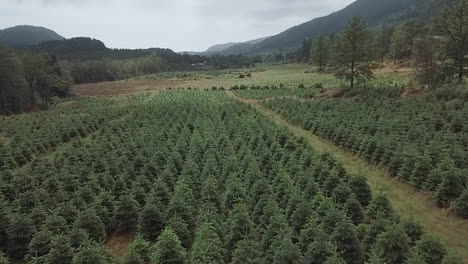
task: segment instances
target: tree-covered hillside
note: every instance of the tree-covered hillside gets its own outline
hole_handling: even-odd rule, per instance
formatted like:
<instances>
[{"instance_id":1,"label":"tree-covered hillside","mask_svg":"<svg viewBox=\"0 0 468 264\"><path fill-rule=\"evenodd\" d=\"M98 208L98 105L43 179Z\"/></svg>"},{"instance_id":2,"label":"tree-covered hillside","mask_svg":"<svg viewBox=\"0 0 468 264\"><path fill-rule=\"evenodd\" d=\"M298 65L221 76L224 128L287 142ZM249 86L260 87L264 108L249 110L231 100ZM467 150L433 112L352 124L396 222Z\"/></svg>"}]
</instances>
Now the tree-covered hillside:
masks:
<instances>
[{"instance_id":1,"label":"tree-covered hillside","mask_svg":"<svg viewBox=\"0 0 468 264\"><path fill-rule=\"evenodd\" d=\"M47 28L39 27L25 25L23 26L17 26L5 29L0 31L0 42L8 47L13 48L23 48L28 46L35 45L41 43L45 41L58 40L65 39L55 32Z\"/></svg>"},{"instance_id":2,"label":"tree-covered hillside","mask_svg":"<svg viewBox=\"0 0 468 264\"><path fill-rule=\"evenodd\" d=\"M410 18L428 18L438 13L441 7L453 1L454 0L394 0L390 1L386 0L358 0L342 10L323 17L317 18L303 24L294 27L254 45L236 45L225 50L224 53L230 54L234 53L251 54L256 54L270 51L281 50L289 50L294 49L300 46L304 39L312 38L319 34L328 34L340 32L344 27L349 19L354 16L360 16L369 26L374 27L386 23L397 23Z\"/></svg>"}]
</instances>

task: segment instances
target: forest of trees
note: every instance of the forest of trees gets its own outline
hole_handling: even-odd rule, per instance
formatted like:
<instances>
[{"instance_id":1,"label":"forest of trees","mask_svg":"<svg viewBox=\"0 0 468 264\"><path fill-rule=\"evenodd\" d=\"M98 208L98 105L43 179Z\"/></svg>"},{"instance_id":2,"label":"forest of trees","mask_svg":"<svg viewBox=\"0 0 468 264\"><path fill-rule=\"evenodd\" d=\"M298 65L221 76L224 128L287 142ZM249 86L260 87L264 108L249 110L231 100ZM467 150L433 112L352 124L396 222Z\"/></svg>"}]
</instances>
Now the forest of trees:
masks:
<instances>
[{"instance_id":1,"label":"forest of trees","mask_svg":"<svg viewBox=\"0 0 468 264\"><path fill-rule=\"evenodd\" d=\"M64 97L68 95L71 84L69 74L61 67L56 59L45 54L28 52L14 52L6 48L0 44L0 113L14 113L32 109L36 107L46 108L52 103L51 98L55 96Z\"/></svg>"},{"instance_id":2,"label":"forest of trees","mask_svg":"<svg viewBox=\"0 0 468 264\"><path fill-rule=\"evenodd\" d=\"M422 85L434 88L443 82L457 77L460 83L466 74L468 59L468 0L457 0L442 10L441 14L435 17L431 23L415 19L411 19L396 25L382 25L379 29L369 30L363 20L357 17L350 20L342 33L328 36L318 35L316 38L304 41L302 49L297 53L300 60L312 62L317 67L318 71L322 71L328 67L336 72L337 76L348 80L352 89L357 79L367 79L372 77L372 69L387 59L396 63L400 60L412 59L415 69L415 79Z\"/></svg>"}]
</instances>

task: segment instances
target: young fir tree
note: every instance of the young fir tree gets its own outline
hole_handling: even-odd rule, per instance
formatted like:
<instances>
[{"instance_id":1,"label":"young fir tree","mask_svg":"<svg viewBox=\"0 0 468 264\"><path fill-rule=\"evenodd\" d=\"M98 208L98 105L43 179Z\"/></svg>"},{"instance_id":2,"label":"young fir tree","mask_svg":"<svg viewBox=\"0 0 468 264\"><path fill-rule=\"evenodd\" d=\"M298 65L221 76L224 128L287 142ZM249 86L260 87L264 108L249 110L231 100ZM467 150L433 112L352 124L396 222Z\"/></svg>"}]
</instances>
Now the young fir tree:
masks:
<instances>
[{"instance_id":1,"label":"young fir tree","mask_svg":"<svg viewBox=\"0 0 468 264\"><path fill-rule=\"evenodd\" d=\"M150 260L150 247L151 249L150 243L146 241L140 236L139 236L134 239L134 241L129 245L128 250L128 254L137 255L147 264Z\"/></svg>"},{"instance_id":2,"label":"young fir tree","mask_svg":"<svg viewBox=\"0 0 468 264\"><path fill-rule=\"evenodd\" d=\"M114 263L112 259L106 251L103 245L97 243L93 241L88 241L81 246L73 257L72 264L109 264Z\"/></svg>"},{"instance_id":3,"label":"young fir tree","mask_svg":"<svg viewBox=\"0 0 468 264\"><path fill-rule=\"evenodd\" d=\"M416 247L415 247L418 254L422 256L424 260L427 264L436 264L441 263L443 259L447 253L445 248L442 243L439 239L433 236L428 234L424 234L421 238L421 240L417 242Z\"/></svg>"},{"instance_id":4,"label":"young fir tree","mask_svg":"<svg viewBox=\"0 0 468 264\"><path fill-rule=\"evenodd\" d=\"M264 232L262 239L262 248L265 254L265 262L273 262L274 251L276 250L273 246L274 242L278 240L283 236L285 232L289 232L290 228L283 214L279 212L271 218L270 223Z\"/></svg>"},{"instance_id":5,"label":"young fir tree","mask_svg":"<svg viewBox=\"0 0 468 264\"><path fill-rule=\"evenodd\" d=\"M122 264L144 264L146 263L138 254L132 253L128 253L123 259Z\"/></svg>"},{"instance_id":6,"label":"young fir tree","mask_svg":"<svg viewBox=\"0 0 468 264\"><path fill-rule=\"evenodd\" d=\"M377 218L372 221L367 227L364 234L363 243L367 251L374 247L375 242L377 239L378 235L385 232L390 226L390 221L384 218Z\"/></svg>"},{"instance_id":7,"label":"young fir tree","mask_svg":"<svg viewBox=\"0 0 468 264\"><path fill-rule=\"evenodd\" d=\"M165 222L162 215L160 211L156 205L150 202L145 205L140 214L139 225L139 232L142 236L145 239L152 242L155 242L163 230Z\"/></svg>"},{"instance_id":8,"label":"young fir tree","mask_svg":"<svg viewBox=\"0 0 468 264\"><path fill-rule=\"evenodd\" d=\"M74 228L79 229L85 230L89 234L90 238L96 241L96 242L100 242L104 240L106 236L105 226L101 219L97 215L95 211L91 209L89 209L79 214L74 224Z\"/></svg>"},{"instance_id":9,"label":"young fir tree","mask_svg":"<svg viewBox=\"0 0 468 264\"><path fill-rule=\"evenodd\" d=\"M416 159L415 166L409 180L412 185L418 189L422 189L425 182L432 169L432 167L430 159L426 156L425 155L421 156L418 155Z\"/></svg>"},{"instance_id":10,"label":"young fir tree","mask_svg":"<svg viewBox=\"0 0 468 264\"><path fill-rule=\"evenodd\" d=\"M337 251L341 252L341 256L347 263L354 264L359 264L363 263L364 257L364 253L356 232L355 227L349 220L345 220L338 223L332 235L332 239L337 247Z\"/></svg>"},{"instance_id":11,"label":"young fir tree","mask_svg":"<svg viewBox=\"0 0 468 264\"><path fill-rule=\"evenodd\" d=\"M319 228L316 229L314 236L306 240L312 241L308 246L302 262L304 264L320 264L324 263L327 259L335 254L336 250L335 246L329 241L329 237ZM302 238L301 242L304 240Z\"/></svg>"},{"instance_id":12,"label":"young fir tree","mask_svg":"<svg viewBox=\"0 0 468 264\"><path fill-rule=\"evenodd\" d=\"M281 236L277 237L272 244L272 248L274 253L272 257L272 264L297 264L301 263L302 257L301 252L298 246L294 244L291 238L291 233L288 231Z\"/></svg>"},{"instance_id":13,"label":"young fir tree","mask_svg":"<svg viewBox=\"0 0 468 264\"><path fill-rule=\"evenodd\" d=\"M262 253L260 245L258 242L252 239L245 239L237 242L234 252L232 255L232 264L259 264L264 263L261 257Z\"/></svg>"},{"instance_id":14,"label":"young fir tree","mask_svg":"<svg viewBox=\"0 0 468 264\"><path fill-rule=\"evenodd\" d=\"M464 177L462 170L457 168L453 168L447 172L441 183L437 188L435 196L436 196L437 204L441 207L448 207L451 201L453 201L460 197L463 192L465 188L465 182Z\"/></svg>"},{"instance_id":15,"label":"young fir tree","mask_svg":"<svg viewBox=\"0 0 468 264\"><path fill-rule=\"evenodd\" d=\"M454 209L456 214L463 218L468 219L468 187L462 194L454 203Z\"/></svg>"},{"instance_id":16,"label":"young fir tree","mask_svg":"<svg viewBox=\"0 0 468 264\"><path fill-rule=\"evenodd\" d=\"M192 188L183 180L179 180L176 185L173 195L169 203L167 214L167 218L179 217L183 219L187 224L191 225L193 221L193 218L195 214L195 206L193 205L194 199Z\"/></svg>"},{"instance_id":17,"label":"young fir tree","mask_svg":"<svg viewBox=\"0 0 468 264\"><path fill-rule=\"evenodd\" d=\"M360 224L363 221L364 217L364 211L359 201L353 198L350 198L345 204L345 210L346 214L353 222L356 225Z\"/></svg>"},{"instance_id":18,"label":"young fir tree","mask_svg":"<svg viewBox=\"0 0 468 264\"><path fill-rule=\"evenodd\" d=\"M373 251L386 263L391 264L395 264L404 263L408 256L410 250L410 246L409 244L410 240L404 230L401 226L397 225L390 228L385 232L378 235Z\"/></svg>"},{"instance_id":19,"label":"young fir tree","mask_svg":"<svg viewBox=\"0 0 468 264\"><path fill-rule=\"evenodd\" d=\"M138 202L134 200L131 196L127 195L123 195L125 196L120 197L120 201L119 201L114 214L116 227L121 231L132 231L136 229L138 225L139 212L140 208Z\"/></svg>"},{"instance_id":20,"label":"young fir tree","mask_svg":"<svg viewBox=\"0 0 468 264\"><path fill-rule=\"evenodd\" d=\"M386 262L380 257L379 256L379 255L373 252L371 252L371 254L367 262L365 263L368 264L386 264Z\"/></svg>"},{"instance_id":21,"label":"young fir tree","mask_svg":"<svg viewBox=\"0 0 468 264\"><path fill-rule=\"evenodd\" d=\"M234 208L229 214L226 225L225 243L226 243L225 250L226 248L226 258L229 259L231 258L235 246L239 241L250 238L254 229L254 224L251 219L247 209L247 206L243 204L237 204Z\"/></svg>"},{"instance_id":22,"label":"young fir tree","mask_svg":"<svg viewBox=\"0 0 468 264\"><path fill-rule=\"evenodd\" d=\"M53 238L50 246L51 248L47 256L48 264L55 264L72 263L74 252L73 247L72 249L70 238L67 237L63 235L58 235Z\"/></svg>"},{"instance_id":23,"label":"young fir tree","mask_svg":"<svg viewBox=\"0 0 468 264\"><path fill-rule=\"evenodd\" d=\"M53 236L52 232L51 232L47 230L41 230L33 235L33 236L30 243L29 244L28 259L32 259L34 257L40 257L44 256L48 254L50 250L50 244L52 240Z\"/></svg>"},{"instance_id":24,"label":"young fir tree","mask_svg":"<svg viewBox=\"0 0 468 264\"><path fill-rule=\"evenodd\" d=\"M182 264L186 263L186 250L182 247L181 242L175 233L171 228L164 230L154 248L154 251L151 257L151 264Z\"/></svg>"},{"instance_id":25,"label":"young fir tree","mask_svg":"<svg viewBox=\"0 0 468 264\"><path fill-rule=\"evenodd\" d=\"M372 193L370 188L365 177L361 175L355 175L351 176L348 183L356 198L360 203L363 206L367 206L372 200Z\"/></svg>"},{"instance_id":26,"label":"young fir tree","mask_svg":"<svg viewBox=\"0 0 468 264\"><path fill-rule=\"evenodd\" d=\"M203 223L199 228L195 236L195 242L191 249L190 256L190 263L195 264L203 264L207 263L216 264L220 264L224 263L223 254L223 245L216 229L213 224L209 223Z\"/></svg>"},{"instance_id":27,"label":"young fir tree","mask_svg":"<svg viewBox=\"0 0 468 264\"><path fill-rule=\"evenodd\" d=\"M336 208L337 207L332 207L331 209L326 212L325 216L323 216L321 220L322 225L322 229L328 234L332 234L336 227L338 223L342 222L347 220L346 214L340 209Z\"/></svg>"},{"instance_id":28,"label":"young fir tree","mask_svg":"<svg viewBox=\"0 0 468 264\"><path fill-rule=\"evenodd\" d=\"M323 229L319 226L319 221L317 220L315 215L313 214L307 221L307 222L304 227L301 231L298 237L299 243L299 245L302 251L306 251L310 244L317 240L315 239L320 236L321 233L324 233Z\"/></svg>"},{"instance_id":29,"label":"young fir tree","mask_svg":"<svg viewBox=\"0 0 468 264\"><path fill-rule=\"evenodd\" d=\"M72 229L69 234L70 239L72 248L77 249L85 242L89 240L90 238L88 233L86 230L78 228L72 228Z\"/></svg>"},{"instance_id":30,"label":"young fir tree","mask_svg":"<svg viewBox=\"0 0 468 264\"><path fill-rule=\"evenodd\" d=\"M410 253L406 262L406 264L427 264L427 263L422 255L417 252L416 250L412 250Z\"/></svg>"},{"instance_id":31,"label":"young fir tree","mask_svg":"<svg viewBox=\"0 0 468 264\"><path fill-rule=\"evenodd\" d=\"M401 224L405 232L408 236L410 239L410 246L414 246L417 241L419 241L424 232L423 228L420 223L416 221L411 217L412 218L401 220Z\"/></svg>"},{"instance_id":32,"label":"young fir tree","mask_svg":"<svg viewBox=\"0 0 468 264\"><path fill-rule=\"evenodd\" d=\"M387 197L384 193L378 193L373 199L371 203L369 205L367 209L367 215L373 218L376 218L380 216L385 217L389 217L394 214L393 213L393 209L388 198Z\"/></svg>"},{"instance_id":33,"label":"young fir tree","mask_svg":"<svg viewBox=\"0 0 468 264\"><path fill-rule=\"evenodd\" d=\"M337 76L350 82L350 89L354 88L356 79L362 78L365 79L372 77L372 61L371 36L364 21L359 17L353 17L348 23L339 37L333 50L334 57L333 61L339 68Z\"/></svg>"},{"instance_id":34,"label":"young fir tree","mask_svg":"<svg viewBox=\"0 0 468 264\"><path fill-rule=\"evenodd\" d=\"M31 220L24 215L14 215L11 220L7 230L8 238L8 252L9 256L15 259L19 260L24 258L28 251L28 246L32 238L34 231L34 227Z\"/></svg>"}]
</instances>

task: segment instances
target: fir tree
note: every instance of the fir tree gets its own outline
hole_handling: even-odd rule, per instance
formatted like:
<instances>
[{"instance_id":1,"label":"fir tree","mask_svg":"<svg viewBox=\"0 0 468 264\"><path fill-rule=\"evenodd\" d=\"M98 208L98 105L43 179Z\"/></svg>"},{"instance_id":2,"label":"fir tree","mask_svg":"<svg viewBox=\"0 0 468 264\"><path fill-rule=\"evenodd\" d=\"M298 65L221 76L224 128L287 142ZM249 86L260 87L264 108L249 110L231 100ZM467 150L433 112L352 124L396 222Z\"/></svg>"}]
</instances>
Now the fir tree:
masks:
<instances>
[{"instance_id":1,"label":"fir tree","mask_svg":"<svg viewBox=\"0 0 468 264\"><path fill-rule=\"evenodd\" d=\"M380 193L378 194L377 194L369 205L367 209L367 215L373 218L376 218L380 216L383 217L389 217L393 214L393 210L389 200L385 194L381 193Z\"/></svg>"},{"instance_id":2,"label":"fir tree","mask_svg":"<svg viewBox=\"0 0 468 264\"><path fill-rule=\"evenodd\" d=\"M191 250L190 257L190 263L195 264L203 264L207 263L214 264L220 264L224 263L223 256L223 246L220 238L217 231L213 225L208 223L204 223L198 228L195 238L195 242Z\"/></svg>"},{"instance_id":3,"label":"fir tree","mask_svg":"<svg viewBox=\"0 0 468 264\"><path fill-rule=\"evenodd\" d=\"M41 257L46 255L49 253L51 245L50 244L52 240L53 236L52 232L51 232L47 230L43 230L34 234L29 245L29 249L28 258L30 259L33 257Z\"/></svg>"},{"instance_id":4,"label":"fir tree","mask_svg":"<svg viewBox=\"0 0 468 264\"><path fill-rule=\"evenodd\" d=\"M97 215L95 211L91 209L89 209L79 214L74 224L74 229L79 229L86 230L90 237L97 242L100 242L104 240L106 236L105 226L101 219Z\"/></svg>"},{"instance_id":5,"label":"fir tree","mask_svg":"<svg viewBox=\"0 0 468 264\"><path fill-rule=\"evenodd\" d=\"M128 253L123 259L122 264L144 264L146 263L138 254L132 253Z\"/></svg>"},{"instance_id":6,"label":"fir tree","mask_svg":"<svg viewBox=\"0 0 468 264\"><path fill-rule=\"evenodd\" d=\"M435 194L437 202L440 207L448 207L451 201L453 201L460 197L464 190L465 186L464 176L461 170L456 168L454 168L447 172L441 183L437 189Z\"/></svg>"},{"instance_id":7,"label":"fir tree","mask_svg":"<svg viewBox=\"0 0 468 264\"><path fill-rule=\"evenodd\" d=\"M234 252L232 256L232 264L259 264L263 263L261 256L261 249L259 243L252 239L245 239L237 242Z\"/></svg>"},{"instance_id":8,"label":"fir tree","mask_svg":"<svg viewBox=\"0 0 468 264\"><path fill-rule=\"evenodd\" d=\"M336 250L333 244L329 240L328 236L324 232L317 228L316 234L313 238L313 242L308 245L307 250L304 256L303 260L303 264L320 264L324 263L327 259L335 254Z\"/></svg>"},{"instance_id":9,"label":"fir tree","mask_svg":"<svg viewBox=\"0 0 468 264\"><path fill-rule=\"evenodd\" d=\"M433 236L428 234L424 234L421 238L421 240L417 242L416 246L416 250L418 254L422 256L424 260L427 264L436 264L441 263L443 259L447 253L445 248L439 239Z\"/></svg>"},{"instance_id":10,"label":"fir tree","mask_svg":"<svg viewBox=\"0 0 468 264\"><path fill-rule=\"evenodd\" d=\"M227 226L225 238L226 245L225 247L228 260L232 254L236 244L240 241L251 237L254 226L249 214L247 208L244 204L237 204L234 208L229 214L226 225Z\"/></svg>"},{"instance_id":11,"label":"fir tree","mask_svg":"<svg viewBox=\"0 0 468 264\"><path fill-rule=\"evenodd\" d=\"M89 241L82 245L73 257L72 264L109 264L113 263L112 259L107 253L103 247L103 246L93 241Z\"/></svg>"},{"instance_id":12,"label":"fir tree","mask_svg":"<svg viewBox=\"0 0 468 264\"><path fill-rule=\"evenodd\" d=\"M341 252L341 256L347 263L354 264L359 264L363 263L364 257L364 253L360 242L357 236L355 228L353 224L346 220L338 223L332 235L332 239L335 243L337 247L337 251Z\"/></svg>"},{"instance_id":13,"label":"fir tree","mask_svg":"<svg viewBox=\"0 0 468 264\"><path fill-rule=\"evenodd\" d=\"M155 242L161 233L164 227L164 222L163 217L156 205L151 203L147 203L140 213L139 227L139 231L143 238L149 241Z\"/></svg>"},{"instance_id":14,"label":"fir tree","mask_svg":"<svg viewBox=\"0 0 468 264\"><path fill-rule=\"evenodd\" d=\"M360 203L363 206L367 206L372 200L372 193L370 188L365 177L360 175L355 175L349 178L349 186L354 194L356 198Z\"/></svg>"},{"instance_id":15,"label":"fir tree","mask_svg":"<svg viewBox=\"0 0 468 264\"><path fill-rule=\"evenodd\" d=\"M462 194L454 203L454 209L457 215L458 215L463 218L468 219L468 187Z\"/></svg>"},{"instance_id":16,"label":"fir tree","mask_svg":"<svg viewBox=\"0 0 468 264\"><path fill-rule=\"evenodd\" d=\"M410 247L409 242L411 241L401 226L394 226L385 232L378 235L373 251L384 261L389 264L395 264L404 263L409 253Z\"/></svg>"},{"instance_id":17,"label":"fir tree","mask_svg":"<svg viewBox=\"0 0 468 264\"><path fill-rule=\"evenodd\" d=\"M7 232L8 236L8 254L14 259L20 260L24 258L28 251L28 246L32 238L34 232L34 228L31 219L23 215L14 215L11 220L9 224Z\"/></svg>"},{"instance_id":18,"label":"fir tree","mask_svg":"<svg viewBox=\"0 0 468 264\"><path fill-rule=\"evenodd\" d=\"M410 239L410 246L414 246L416 242L420 239L424 232L423 228L420 223L419 223L412 218L408 219L404 219L400 222L404 230Z\"/></svg>"},{"instance_id":19,"label":"fir tree","mask_svg":"<svg viewBox=\"0 0 468 264\"><path fill-rule=\"evenodd\" d=\"M139 209L139 204L131 197L127 195L120 197L120 201L119 201L114 213L115 217L115 221L116 225L120 231L132 231L136 229L138 225Z\"/></svg>"},{"instance_id":20,"label":"fir tree","mask_svg":"<svg viewBox=\"0 0 468 264\"><path fill-rule=\"evenodd\" d=\"M364 217L364 211L361 205L357 199L351 198L350 200L349 198L345 204L345 210L346 214L353 222L356 225L360 224L363 221Z\"/></svg>"},{"instance_id":21,"label":"fir tree","mask_svg":"<svg viewBox=\"0 0 468 264\"><path fill-rule=\"evenodd\" d=\"M302 257L301 252L298 246L292 242L289 232L282 235L282 237L277 237L273 243L272 242L272 247L274 254L272 257L272 264L297 264L301 263Z\"/></svg>"},{"instance_id":22,"label":"fir tree","mask_svg":"<svg viewBox=\"0 0 468 264\"><path fill-rule=\"evenodd\" d=\"M151 257L151 264L182 264L186 263L186 250L182 247L181 242L177 236L172 230L173 229L167 228L169 229L164 230L154 248L154 251Z\"/></svg>"},{"instance_id":23,"label":"fir tree","mask_svg":"<svg viewBox=\"0 0 468 264\"><path fill-rule=\"evenodd\" d=\"M71 246L71 242L69 238L63 235L58 235L52 239L52 242L50 246L51 248L47 256L48 264L55 264L72 263L74 252Z\"/></svg>"},{"instance_id":24,"label":"fir tree","mask_svg":"<svg viewBox=\"0 0 468 264\"><path fill-rule=\"evenodd\" d=\"M150 260L150 246L149 242L145 241L142 237L139 236L135 238L135 240L129 245L128 250L128 254L131 255L136 255L140 257L147 264Z\"/></svg>"}]
</instances>

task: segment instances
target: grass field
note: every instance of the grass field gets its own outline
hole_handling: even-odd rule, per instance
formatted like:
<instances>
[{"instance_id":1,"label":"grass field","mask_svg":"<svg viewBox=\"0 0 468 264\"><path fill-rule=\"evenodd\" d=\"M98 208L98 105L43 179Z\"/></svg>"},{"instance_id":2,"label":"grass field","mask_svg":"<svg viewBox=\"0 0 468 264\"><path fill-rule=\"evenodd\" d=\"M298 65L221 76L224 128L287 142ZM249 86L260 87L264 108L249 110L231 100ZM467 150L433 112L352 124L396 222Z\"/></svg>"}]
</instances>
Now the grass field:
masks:
<instances>
[{"instance_id":1,"label":"grass field","mask_svg":"<svg viewBox=\"0 0 468 264\"><path fill-rule=\"evenodd\" d=\"M183 74L178 72L172 73L166 73L151 75L125 81L106 82L94 84L86 84L74 86L74 90L77 94L85 96L101 96L126 95L138 92L155 92L171 88L175 89L180 88L210 89L213 87L223 87L227 89L236 85L239 86L243 85L264 87L265 86L274 86L279 87L282 85L286 88L296 88L302 84L306 87L311 87L317 84L323 84L326 88L339 87L343 85L342 81L336 79L333 75L329 74L305 73L311 70L309 66L302 64L288 64L284 65L261 65L254 69L248 69L209 71L187 73ZM252 77L241 78L239 75L250 72Z\"/></svg>"}]
</instances>

